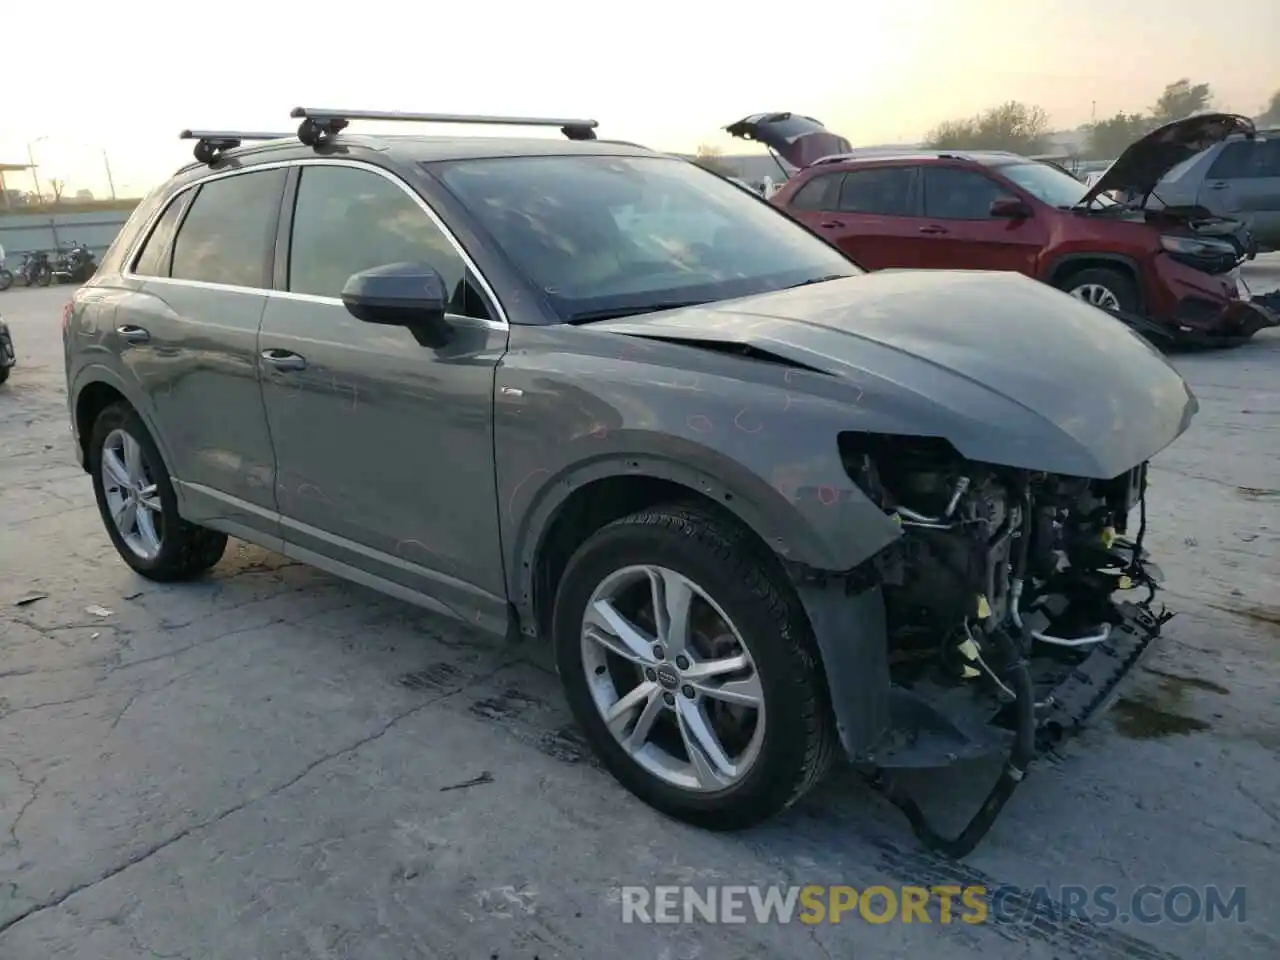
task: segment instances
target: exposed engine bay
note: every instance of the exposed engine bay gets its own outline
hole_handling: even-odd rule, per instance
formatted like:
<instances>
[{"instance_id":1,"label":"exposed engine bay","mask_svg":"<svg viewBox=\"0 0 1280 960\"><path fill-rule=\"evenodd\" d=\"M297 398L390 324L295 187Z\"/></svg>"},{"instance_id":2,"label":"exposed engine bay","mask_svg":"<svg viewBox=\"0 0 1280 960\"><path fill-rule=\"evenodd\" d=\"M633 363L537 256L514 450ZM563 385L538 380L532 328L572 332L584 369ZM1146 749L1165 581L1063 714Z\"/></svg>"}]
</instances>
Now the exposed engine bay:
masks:
<instances>
[{"instance_id":1,"label":"exposed engine bay","mask_svg":"<svg viewBox=\"0 0 1280 960\"><path fill-rule=\"evenodd\" d=\"M1106 482L967 462L944 440L860 436L842 449L849 473L867 495L902 525L905 535L874 559L874 575L885 597L891 682L961 730L987 726L1009 731L1012 741L1006 770L962 844L933 835L912 800L890 794L928 841L961 856L981 838L1033 758L1103 706L1113 684L1080 668L1101 659L1118 682L1171 615L1150 610L1160 574L1144 553L1146 463ZM1140 521L1130 537L1130 514L1136 510Z\"/></svg>"},{"instance_id":2,"label":"exposed engine bay","mask_svg":"<svg viewBox=\"0 0 1280 960\"><path fill-rule=\"evenodd\" d=\"M1218 216L1201 207L1155 207L1118 202L1103 206L1081 206L1075 211L1083 215L1115 220L1120 219L1150 225L1162 230L1161 245L1172 258L1193 268L1213 275L1225 273L1256 257L1258 250L1256 241L1242 221Z\"/></svg>"}]
</instances>

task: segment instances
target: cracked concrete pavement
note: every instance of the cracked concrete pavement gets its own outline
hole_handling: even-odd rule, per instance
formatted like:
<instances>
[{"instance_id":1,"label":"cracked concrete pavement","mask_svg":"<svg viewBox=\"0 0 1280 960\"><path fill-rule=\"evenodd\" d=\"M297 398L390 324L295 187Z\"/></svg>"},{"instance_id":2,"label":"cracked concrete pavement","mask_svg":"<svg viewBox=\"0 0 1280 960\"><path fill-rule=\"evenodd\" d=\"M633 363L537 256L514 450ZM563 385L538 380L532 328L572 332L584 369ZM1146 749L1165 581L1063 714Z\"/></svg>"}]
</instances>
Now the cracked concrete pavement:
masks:
<instances>
[{"instance_id":1,"label":"cracked concrete pavement","mask_svg":"<svg viewBox=\"0 0 1280 960\"><path fill-rule=\"evenodd\" d=\"M669 822L631 798L594 764L572 726L545 650L530 644L513 647L235 540L209 578L170 588L140 580L115 556L70 448L58 327L65 288L0 294L21 362L0 394L0 831L0 956L6 960L180 958L592 958L611 955L677 960L759 957L1148 958L1280 956L1280 915L1269 884L1280 848L1280 659L1280 386L1280 332L1267 332L1240 350L1175 358L1204 404L1196 424L1153 466L1149 543L1168 575L1167 602L1179 612L1159 653L1106 720L1032 773L983 845L961 865L922 852L898 813L842 773L781 819L742 835L712 835ZM1093 924L1040 911L1035 923L774 925L623 925L620 885L679 883L1011 884L1025 897L1038 886L1114 884L1125 895L1142 884L1247 887L1245 922ZM957 810L978 797L957 771L922 784ZM1280 287L1280 262L1266 257L1250 272L1255 288Z\"/></svg>"}]
</instances>

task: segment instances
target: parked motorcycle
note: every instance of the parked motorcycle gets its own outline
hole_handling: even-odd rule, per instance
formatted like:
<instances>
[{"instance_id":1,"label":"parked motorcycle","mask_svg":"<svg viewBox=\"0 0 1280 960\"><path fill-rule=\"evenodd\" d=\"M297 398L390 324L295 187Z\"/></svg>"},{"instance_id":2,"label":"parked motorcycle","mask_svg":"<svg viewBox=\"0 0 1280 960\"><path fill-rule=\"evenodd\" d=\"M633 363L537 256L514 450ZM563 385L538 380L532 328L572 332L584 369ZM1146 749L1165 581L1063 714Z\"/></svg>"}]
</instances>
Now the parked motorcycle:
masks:
<instances>
[{"instance_id":1,"label":"parked motorcycle","mask_svg":"<svg viewBox=\"0 0 1280 960\"><path fill-rule=\"evenodd\" d=\"M10 369L15 365L16 361L12 336L5 322L0 317L0 385L8 379Z\"/></svg>"},{"instance_id":2,"label":"parked motorcycle","mask_svg":"<svg viewBox=\"0 0 1280 960\"><path fill-rule=\"evenodd\" d=\"M47 253L43 251L26 252L14 278L21 280L24 286L48 286L52 280L52 267Z\"/></svg>"},{"instance_id":3,"label":"parked motorcycle","mask_svg":"<svg viewBox=\"0 0 1280 960\"><path fill-rule=\"evenodd\" d=\"M52 267L52 278L60 283L82 283L89 279L96 270L97 265L93 255L85 245L76 241L72 241L68 250L61 252Z\"/></svg>"}]
</instances>

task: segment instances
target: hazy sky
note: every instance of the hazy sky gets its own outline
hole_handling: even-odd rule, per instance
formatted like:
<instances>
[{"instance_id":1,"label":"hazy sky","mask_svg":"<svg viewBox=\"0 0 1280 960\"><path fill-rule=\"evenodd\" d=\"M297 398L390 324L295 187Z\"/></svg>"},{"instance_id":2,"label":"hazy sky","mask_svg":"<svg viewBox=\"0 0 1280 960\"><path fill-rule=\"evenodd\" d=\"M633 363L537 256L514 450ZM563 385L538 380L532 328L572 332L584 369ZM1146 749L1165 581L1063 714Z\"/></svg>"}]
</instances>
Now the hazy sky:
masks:
<instances>
[{"instance_id":1,"label":"hazy sky","mask_svg":"<svg viewBox=\"0 0 1280 960\"><path fill-rule=\"evenodd\" d=\"M1043 105L1059 128L1088 121L1094 101L1098 117L1149 106L1166 83L1184 76L1212 83L1219 107L1255 115L1280 83L1280 0L1235 0L1218 8L1201 0L822 0L785 4L695 0L495 2L330 2L145 0L126 4L63 0L40 15L49 29L21 36L28 9L12 2L3 67L6 102L0 133L0 162L25 162L29 141L43 179L56 177L101 194L107 189L102 153L108 154L118 191L136 194L191 156L175 135L185 126L292 130L287 111L295 105L502 114L586 115L601 120L601 134L687 152L702 142L740 150L719 128L748 113L782 108L809 113L858 144L916 140L938 122L1013 98ZM29 176L11 173L10 184L29 188Z\"/></svg>"}]
</instances>

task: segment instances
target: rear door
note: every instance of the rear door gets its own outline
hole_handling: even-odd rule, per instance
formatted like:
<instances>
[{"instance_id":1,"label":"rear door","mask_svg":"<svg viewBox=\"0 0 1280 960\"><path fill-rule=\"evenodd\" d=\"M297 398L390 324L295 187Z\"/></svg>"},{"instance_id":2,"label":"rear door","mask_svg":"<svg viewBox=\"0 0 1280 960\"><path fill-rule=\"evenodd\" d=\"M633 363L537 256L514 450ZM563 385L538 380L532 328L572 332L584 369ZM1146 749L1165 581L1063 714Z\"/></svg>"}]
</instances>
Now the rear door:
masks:
<instances>
[{"instance_id":1,"label":"rear door","mask_svg":"<svg viewBox=\"0 0 1280 960\"><path fill-rule=\"evenodd\" d=\"M136 282L136 293L120 302L109 334L117 339L123 363L132 373L149 402L172 463L168 465L183 498L185 515L194 522L215 518L232 533L236 524L273 537L279 532L276 520L274 459L263 406L256 359L258 330L272 276L272 253L286 176L285 169L273 168L211 178L177 195L162 213L125 275Z\"/></svg>"},{"instance_id":2,"label":"rear door","mask_svg":"<svg viewBox=\"0 0 1280 960\"><path fill-rule=\"evenodd\" d=\"M409 184L379 167L347 161L322 161L298 166L291 227L260 333L263 393L276 454L282 532L288 554L356 579L406 587L434 599L459 616L504 628L506 610L494 462L493 409L496 366L506 349L508 329L497 302L443 223ZM352 273L400 262L424 262L439 271L454 296L448 314L454 338L442 347L424 346L407 328L363 323L345 309L339 295Z\"/></svg>"},{"instance_id":3,"label":"rear door","mask_svg":"<svg viewBox=\"0 0 1280 960\"><path fill-rule=\"evenodd\" d=\"M1035 217L1014 219L991 217L990 208L994 200L1015 195L1012 190L982 171L970 168L937 164L924 166L921 171L922 200L925 222L920 231L927 241L920 246L920 266L929 268L1014 271L1034 276L1036 264L1047 238L1047 227Z\"/></svg>"},{"instance_id":4,"label":"rear door","mask_svg":"<svg viewBox=\"0 0 1280 960\"><path fill-rule=\"evenodd\" d=\"M921 224L914 216L916 171L910 166L888 166L839 171L815 177L798 190L789 207L793 213L818 233L836 245L858 264L869 270L914 266Z\"/></svg>"}]
</instances>

